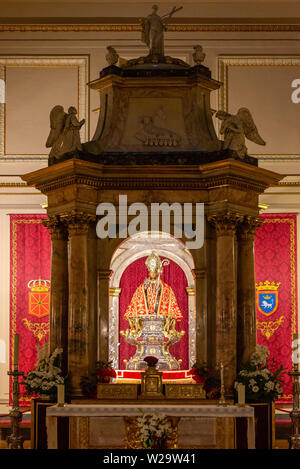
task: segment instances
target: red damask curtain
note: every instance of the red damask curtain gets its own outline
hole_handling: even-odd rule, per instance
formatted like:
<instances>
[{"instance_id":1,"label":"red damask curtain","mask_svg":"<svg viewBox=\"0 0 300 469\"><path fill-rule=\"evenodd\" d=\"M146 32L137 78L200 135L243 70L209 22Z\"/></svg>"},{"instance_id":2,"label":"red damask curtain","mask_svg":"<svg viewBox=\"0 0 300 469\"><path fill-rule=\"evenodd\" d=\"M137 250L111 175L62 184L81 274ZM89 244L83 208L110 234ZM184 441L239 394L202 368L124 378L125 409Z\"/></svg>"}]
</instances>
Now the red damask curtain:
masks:
<instances>
[{"instance_id":1,"label":"red damask curtain","mask_svg":"<svg viewBox=\"0 0 300 469\"><path fill-rule=\"evenodd\" d=\"M171 353L176 359L182 359L181 369L189 369L188 352L189 337L188 318L188 296L186 291L187 283L187 279L184 272L178 264L170 260L170 264L163 267L163 272L160 278L169 285L170 285L174 292L183 317L181 321L177 323L176 329L180 331L184 329L185 333L180 342L169 348ZM137 287L143 283L144 279L149 275L145 263L147 257L144 257L137 260L128 266L123 273L120 283L121 290L119 308L119 330L124 330L128 329L128 322L124 317L125 312L130 301ZM119 369L125 369L124 359L128 360L135 352L136 348L128 344L120 334L119 339L120 344L119 355Z\"/></svg>"},{"instance_id":2,"label":"red damask curtain","mask_svg":"<svg viewBox=\"0 0 300 469\"><path fill-rule=\"evenodd\" d=\"M32 369L37 360L36 344L42 345L48 337L49 325L49 290L32 292L28 284L31 280L50 280L51 244L48 230L42 225L41 221L47 215L10 215L10 222L10 369L12 365L14 349L14 333L20 334L19 355L19 369L26 373ZM30 398L23 397L23 388L21 386L20 405L30 405ZM10 382L10 405L11 401L11 380Z\"/></svg>"},{"instance_id":3,"label":"red damask curtain","mask_svg":"<svg viewBox=\"0 0 300 469\"><path fill-rule=\"evenodd\" d=\"M297 267L296 223L297 219L296 214L282 214L267 214L260 216L263 220L262 226L257 229L255 241L255 272L257 288L257 343L268 347L270 351L270 358L274 358L277 365L283 364L287 371L292 371L292 336L297 330ZM292 379L285 374L283 390L284 395L280 402L289 402L292 397ZM258 296L263 288L269 290L267 282L274 283L278 288L271 294L266 294L266 303L262 303L263 298ZM271 306L272 301L273 294L275 307Z\"/></svg>"}]
</instances>

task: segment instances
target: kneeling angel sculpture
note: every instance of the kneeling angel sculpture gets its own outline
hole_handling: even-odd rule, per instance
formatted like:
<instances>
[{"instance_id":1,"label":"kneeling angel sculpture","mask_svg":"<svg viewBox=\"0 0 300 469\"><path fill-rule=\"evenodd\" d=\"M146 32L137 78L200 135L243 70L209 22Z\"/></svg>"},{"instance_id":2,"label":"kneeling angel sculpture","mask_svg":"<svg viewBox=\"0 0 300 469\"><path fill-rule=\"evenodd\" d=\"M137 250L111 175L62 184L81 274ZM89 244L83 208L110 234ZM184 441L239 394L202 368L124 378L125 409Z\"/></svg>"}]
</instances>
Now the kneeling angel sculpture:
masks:
<instances>
[{"instance_id":1,"label":"kneeling angel sculpture","mask_svg":"<svg viewBox=\"0 0 300 469\"><path fill-rule=\"evenodd\" d=\"M76 108L72 106L68 108L68 113L65 113L63 106L57 105L50 111L50 123L51 129L46 144L47 148L51 147L51 150L49 154L49 165L57 163L65 154L83 150L80 139L80 129L85 122L85 118L79 122L76 116L77 112Z\"/></svg>"},{"instance_id":2,"label":"kneeling angel sculpture","mask_svg":"<svg viewBox=\"0 0 300 469\"><path fill-rule=\"evenodd\" d=\"M240 108L235 116L219 109L215 116L222 121L220 132L224 136L223 149L230 149L235 151L241 159L247 155L247 148L245 145L245 138L250 140L259 145L265 145L266 143L260 136L251 114L247 108Z\"/></svg>"}]
</instances>

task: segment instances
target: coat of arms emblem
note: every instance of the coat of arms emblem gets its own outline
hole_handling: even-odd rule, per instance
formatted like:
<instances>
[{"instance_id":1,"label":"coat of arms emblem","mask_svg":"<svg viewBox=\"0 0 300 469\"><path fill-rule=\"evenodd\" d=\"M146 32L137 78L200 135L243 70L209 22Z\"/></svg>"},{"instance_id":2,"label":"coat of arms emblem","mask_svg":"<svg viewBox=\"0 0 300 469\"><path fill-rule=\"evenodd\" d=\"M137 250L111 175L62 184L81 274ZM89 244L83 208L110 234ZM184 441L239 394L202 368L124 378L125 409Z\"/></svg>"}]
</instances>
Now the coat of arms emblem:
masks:
<instances>
[{"instance_id":1,"label":"coat of arms emblem","mask_svg":"<svg viewBox=\"0 0 300 469\"><path fill-rule=\"evenodd\" d=\"M29 314L33 315L39 318L45 317L45 316L49 315L50 305L50 280L43 280L40 278L37 280L33 280L29 281L28 286L31 291L29 293L29 308L28 310Z\"/></svg>"},{"instance_id":2,"label":"coat of arms emblem","mask_svg":"<svg viewBox=\"0 0 300 469\"><path fill-rule=\"evenodd\" d=\"M259 311L264 315L269 316L273 314L277 310L278 306L278 289L280 285L280 282L278 283L266 281L256 284L256 304Z\"/></svg>"}]
</instances>

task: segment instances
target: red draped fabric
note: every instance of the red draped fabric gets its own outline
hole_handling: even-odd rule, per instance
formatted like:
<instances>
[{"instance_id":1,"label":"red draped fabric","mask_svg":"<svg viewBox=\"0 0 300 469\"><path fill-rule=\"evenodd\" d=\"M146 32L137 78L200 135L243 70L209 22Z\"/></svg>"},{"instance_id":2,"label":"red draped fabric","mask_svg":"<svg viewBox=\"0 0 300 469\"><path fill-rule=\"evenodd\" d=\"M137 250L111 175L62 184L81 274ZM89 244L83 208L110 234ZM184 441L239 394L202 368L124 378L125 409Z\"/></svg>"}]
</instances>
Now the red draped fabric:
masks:
<instances>
[{"instance_id":1,"label":"red draped fabric","mask_svg":"<svg viewBox=\"0 0 300 469\"><path fill-rule=\"evenodd\" d=\"M51 243L48 230L42 225L41 221L47 215L10 215L10 222L10 366L12 370L14 347L14 333L20 334L19 353L19 369L26 373L33 369L37 359L36 342L40 345L48 338L49 324L49 291L36 292L32 293L27 284L32 280L50 280ZM20 402L22 406L30 405L30 399L23 396L23 387L21 387ZM11 391L11 379L10 382L10 405L12 400Z\"/></svg>"},{"instance_id":2,"label":"red draped fabric","mask_svg":"<svg viewBox=\"0 0 300 469\"><path fill-rule=\"evenodd\" d=\"M278 298L278 305L274 312L265 311L257 298L257 343L266 346L270 349L270 357L274 359L278 367L281 363L288 371L292 371L292 334L297 331L297 288L296 247L296 214L266 214L261 216L263 220L263 225L257 229L255 241L255 268L256 284L263 283L267 281L276 285L280 283L277 290ZM292 378L285 374L284 383L284 396L279 402L288 402L292 397ZM267 298L272 297L268 293Z\"/></svg>"},{"instance_id":3,"label":"red draped fabric","mask_svg":"<svg viewBox=\"0 0 300 469\"><path fill-rule=\"evenodd\" d=\"M176 329L180 331L184 329L185 333L178 343L170 347L171 354L177 359L182 359L181 369L189 369L188 352L189 335L188 320L188 296L186 291L187 283L187 278L182 268L170 259L170 264L163 267L163 272L160 278L170 286L173 290L183 317L181 321L177 323ZM128 266L123 273L120 283L121 290L119 308L119 331L128 329L129 323L124 317L125 312L137 287L143 283L144 279L149 275L145 263L147 257L144 257L137 260ZM128 360L134 354L136 350L135 346L129 345L120 334L119 339L120 344L119 355L119 368L125 370L124 359Z\"/></svg>"}]
</instances>

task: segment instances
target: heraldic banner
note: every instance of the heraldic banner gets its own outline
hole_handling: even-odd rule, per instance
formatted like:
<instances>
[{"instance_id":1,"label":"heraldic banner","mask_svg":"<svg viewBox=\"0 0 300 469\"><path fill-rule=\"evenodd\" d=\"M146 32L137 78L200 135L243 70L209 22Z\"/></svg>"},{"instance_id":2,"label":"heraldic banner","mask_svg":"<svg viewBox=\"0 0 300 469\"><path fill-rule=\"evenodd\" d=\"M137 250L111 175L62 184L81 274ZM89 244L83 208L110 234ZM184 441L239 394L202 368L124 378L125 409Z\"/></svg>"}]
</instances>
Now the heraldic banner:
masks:
<instances>
[{"instance_id":1,"label":"heraldic banner","mask_svg":"<svg viewBox=\"0 0 300 469\"><path fill-rule=\"evenodd\" d=\"M182 319L176 323L176 329L179 331L185 330L185 333L180 341L176 344L170 347L170 352L177 360L182 359L181 369L189 369L188 355L189 333L188 310L187 279L184 272L179 265L169 259L169 263L163 267L163 272L161 276L161 280L170 286L174 293L180 310L182 315ZM119 330L126 330L130 326L124 315L135 291L144 281L148 276L148 272L145 263L147 257L143 257L135 261L124 270L120 283L121 290L119 308ZM129 360L135 353L136 347L127 343L121 334L119 337L120 344L119 355L119 369L125 369L124 360ZM166 259L162 256L161 260Z\"/></svg>"},{"instance_id":2,"label":"heraldic banner","mask_svg":"<svg viewBox=\"0 0 300 469\"><path fill-rule=\"evenodd\" d=\"M14 333L20 334L19 352L19 369L27 374L34 366L37 361L37 350L36 345L41 345L48 339L49 327L50 274L51 248L49 231L41 224L42 220L47 215L10 215L10 222L10 369L12 369L12 362L14 350ZM30 398L23 396L24 388L20 386L20 406L30 405ZM10 406L12 402L11 387L12 383L10 380Z\"/></svg>"},{"instance_id":3,"label":"heraldic banner","mask_svg":"<svg viewBox=\"0 0 300 469\"><path fill-rule=\"evenodd\" d=\"M297 274L296 261L297 257L296 250L296 214L266 214L259 217L263 219L263 224L256 230L255 245L256 307L257 329L257 340L258 344L267 346L271 352L269 358L273 359L277 366L283 365L286 371L292 371L292 336L297 330ZM289 402L292 398L292 379L288 375L284 375L283 397L278 402Z\"/></svg>"}]
</instances>

